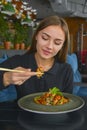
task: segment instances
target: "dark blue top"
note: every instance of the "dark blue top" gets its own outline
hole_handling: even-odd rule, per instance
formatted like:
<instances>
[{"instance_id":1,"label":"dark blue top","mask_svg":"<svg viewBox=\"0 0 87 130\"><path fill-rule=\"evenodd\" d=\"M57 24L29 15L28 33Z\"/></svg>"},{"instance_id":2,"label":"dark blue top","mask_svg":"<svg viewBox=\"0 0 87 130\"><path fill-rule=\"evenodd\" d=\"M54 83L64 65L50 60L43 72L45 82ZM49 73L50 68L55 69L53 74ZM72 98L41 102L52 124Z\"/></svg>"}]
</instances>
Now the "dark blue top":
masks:
<instances>
[{"instance_id":1,"label":"dark blue top","mask_svg":"<svg viewBox=\"0 0 87 130\"><path fill-rule=\"evenodd\" d=\"M57 87L63 92L65 92L72 93L73 85L73 73L72 69L70 65L66 63L61 63L57 61L55 61L55 62L51 69L44 73L44 75L40 78L38 80L37 76L34 76L32 77L21 85L19 86L16 85L16 86L18 97L19 98L28 94L39 92L47 91L50 89L48 88ZM37 67L37 65L35 59L34 53L30 54L28 53L26 53L22 55L16 55L12 57L11 57L4 62L0 64L0 67L9 68L14 68L20 66L26 68L30 68L33 70L31 71L36 71ZM3 89L4 88L3 81L3 73L5 72L1 71L0 72L0 89Z\"/></svg>"}]
</instances>

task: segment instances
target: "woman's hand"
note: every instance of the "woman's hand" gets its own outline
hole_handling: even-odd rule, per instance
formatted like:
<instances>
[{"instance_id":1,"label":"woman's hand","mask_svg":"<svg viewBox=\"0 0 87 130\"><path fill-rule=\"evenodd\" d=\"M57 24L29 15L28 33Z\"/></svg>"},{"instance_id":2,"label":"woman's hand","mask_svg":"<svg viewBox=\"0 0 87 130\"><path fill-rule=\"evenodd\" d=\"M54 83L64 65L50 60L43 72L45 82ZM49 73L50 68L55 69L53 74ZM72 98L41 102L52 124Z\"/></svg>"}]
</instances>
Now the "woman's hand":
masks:
<instances>
[{"instance_id":1,"label":"woman's hand","mask_svg":"<svg viewBox=\"0 0 87 130\"><path fill-rule=\"evenodd\" d=\"M31 78L31 77L36 75L36 72L32 72L31 69L26 69L22 67L18 67L13 70L20 70L24 72L5 72L3 78L4 87L5 86L7 86L11 84L18 85L20 85L24 83L27 79Z\"/></svg>"}]
</instances>

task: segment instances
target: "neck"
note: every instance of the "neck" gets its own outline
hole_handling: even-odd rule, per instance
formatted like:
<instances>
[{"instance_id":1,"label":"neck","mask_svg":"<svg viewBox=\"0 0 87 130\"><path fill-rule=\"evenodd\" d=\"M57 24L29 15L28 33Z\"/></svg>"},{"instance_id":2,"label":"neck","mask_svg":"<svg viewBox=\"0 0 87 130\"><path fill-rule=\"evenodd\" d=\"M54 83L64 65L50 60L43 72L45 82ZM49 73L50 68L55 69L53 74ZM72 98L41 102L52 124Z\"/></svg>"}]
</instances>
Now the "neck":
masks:
<instances>
[{"instance_id":1,"label":"neck","mask_svg":"<svg viewBox=\"0 0 87 130\"><path fill-rule=\"evenodd\" d=\"M42 67L44 70L45 71L49 70L53 65L54 61L54 58L48 59L47 60L42 58L41 58L36 52L35 57L37 64L38 67Z\"/></svg>"}]
</instances>

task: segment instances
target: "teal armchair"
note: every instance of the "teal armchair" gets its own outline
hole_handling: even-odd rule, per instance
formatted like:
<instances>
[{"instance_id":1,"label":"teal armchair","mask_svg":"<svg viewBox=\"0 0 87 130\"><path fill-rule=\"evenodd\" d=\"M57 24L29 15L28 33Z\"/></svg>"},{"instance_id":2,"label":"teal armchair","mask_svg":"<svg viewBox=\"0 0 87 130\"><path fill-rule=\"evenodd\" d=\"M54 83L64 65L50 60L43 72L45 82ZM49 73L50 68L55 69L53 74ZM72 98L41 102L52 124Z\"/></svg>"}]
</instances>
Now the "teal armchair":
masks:
<instances>
[{"instance_id":1,"label":"teal armchair","mask_svg":"<svg viewBox=\"0 0 87 130\"><path fill-rule=\"evenodd\" d=\"M68 53L67 57L67 61L66 62L70 64L73 70L73 79L74 85L73 90L73 94L80 96L87 96L87 87L83 85L82 87L82 76L80 72L79 71L78 66L78 62L77 55L74 53L73 52L70 56ZM77 87L76 85L75 87L75 83L78 83Z\"/></svg>"},{"instance_id":2,"label":"teal armchair","mask_svg":"<svg viewBox=\"0 0 87 130\"><path fill-rule=\"evenodd\" d=\"M4 89L0 91L0 102L4 102L16 100L17 99L17 95L15 86L14 85L10 85L9 87ZM0 63L5 62L3 61L7 60L8 57L5 53L0 59Z\"/></svg>"}]
</instances>

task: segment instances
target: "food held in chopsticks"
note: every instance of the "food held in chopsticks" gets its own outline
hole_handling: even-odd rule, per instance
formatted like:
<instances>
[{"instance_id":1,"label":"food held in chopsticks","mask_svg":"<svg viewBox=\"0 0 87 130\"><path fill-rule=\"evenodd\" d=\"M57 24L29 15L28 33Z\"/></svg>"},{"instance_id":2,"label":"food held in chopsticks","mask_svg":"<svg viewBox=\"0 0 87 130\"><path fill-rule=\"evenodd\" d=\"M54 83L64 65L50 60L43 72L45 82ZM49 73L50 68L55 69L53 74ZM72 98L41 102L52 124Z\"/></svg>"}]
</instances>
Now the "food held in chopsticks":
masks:
<instances>
[{"instance_id":1,"label":"food held in chopsticks","mask_svg":"<svg viewBox=\"0 0 87 130\"><path fill-rule=\"evenodd\" d=\"M37 73L37 77L40 78L41 78L44 73L44 71L43 67L38 67L36 71Z\"/></svg>"},{"instance_id":2,"label":"food held in chopsticks","mask_svg":"<svg viewBox=\"0 0 87 130\"><path fill-rule=\"evenodd\" d=\"M4 68L0 67L0 71L13 72L14 72L18 73L16 72L21 73L22 71L22 73L26 71L22 70L14 69ZM44 73L40 71L36 71L36 75L39 77L43 75ZM32 72L31 71L31 73L32 73Z\"/></svg>"},{"instance_id":3,"label":"food held in chopsticks","mask_svg":"<svg viewBox=\"0 0 87 130\"><path fill-rule=\"evenodd\" d=\"M50 105L61 105L69 102L69 99L63 96L63 93L56 87L53 88L48 90L50 91L46 92L40 96L35 97L34 100L37 104Z\"/></svg>"}]
</instances>

